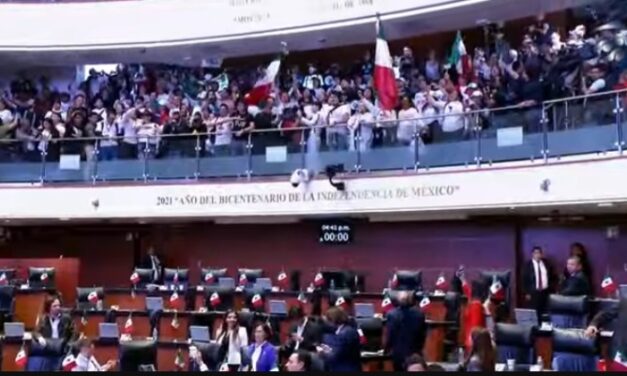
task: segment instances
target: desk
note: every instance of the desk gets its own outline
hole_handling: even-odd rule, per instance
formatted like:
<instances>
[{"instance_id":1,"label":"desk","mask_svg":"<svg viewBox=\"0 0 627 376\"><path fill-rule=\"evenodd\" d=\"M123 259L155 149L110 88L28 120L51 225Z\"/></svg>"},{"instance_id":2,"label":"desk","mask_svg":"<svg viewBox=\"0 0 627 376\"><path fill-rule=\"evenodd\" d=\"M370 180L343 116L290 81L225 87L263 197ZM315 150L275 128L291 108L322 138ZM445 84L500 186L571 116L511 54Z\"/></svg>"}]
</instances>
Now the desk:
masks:
<instances>
[{"instance_id":1,"label":"desk","mask_svg":"<svg viewBox=\"0 0 627 376\"><path fill-rule=\"evenodd\" d=\"M119 360L119 344L116 342L106 341L102 341L96 340L94 343L94 356L97 360L99 364L104 365L110 360Z\"/></svg>"},{"instance_id":2,"label":"desk","mask_svg":"<svg viewBox=\"0 0 627 376\"><path fill-rule=\"evenodd\" d=\"M423 352L424 359L428 362L438 362L444 360L444 340L446 336L446 330L450 327L455 325L456 322L427 320L427 325L428 329Z\"/></svg>"},{"instance_id":3,"label":"desk","mask_svg":"<svg viewBox=\"0 0 627 376\"><path fill-rule=\"evenodd\" d=\"M99 324L105 322L105 318L106 312L102 311L78 311L76 310L72 312L72 316L75 327L79 333L90 339L97 338L99 337Z\"/></svg>"},{"instance_id":4,"label":"desk","mask_svg":"<svg viewBox=\"0 0 627 376\"><path fill-rule=\"evenodd\" d=\"M175 314L173 311L165 311L160 314L158 326L159 339L165 341L174 341L185 342L188 338L188 330L190 323L190 313L180 312L176 313L176 318L178 322L178 327L175 328L172 324Z\"/></svg>"},{"instance_id":5,"label":"desk","mask_svg":"<svg viewBox=\"0 0 627 376\"><path fill-rule=\"evenodd\" d=\"M38 317L43 313L44 304L48 296L49 296L55 292L55 290L49 289L17 289L15 292L15 306L14 321L23 322L27 331L35 328Z\"/></svg>"},{"instance_id":6,"label":"desk","mask_svg":"<svg viewBox=\"0 0 627 376\"><path fill-rule=\"evenodd\" d=\"M20 339L6 339L6 338L2 340L2 360L0 368L1 372L7 372L24 371L24 367L18 367L15 363L15 359L22 346L24 342ZM29 349L28 342L26 342L25 349L28 354Z\"/></svg>"},{"instance_id":7,"label":"desk","mask_svg":"<svg viewBox=\"0 0 627 376\"><path fill-rule=\"evenodd\" d=\"M178 370L175 364L175 360L179 349L181 349L182 354L185 364L184 371L188 371L189 361L189 353L188 351L189 347L188 343L172 342L163 341L165 342L159 342L157 346L157 362L156 367L159 372L168 371L178 371Z\"/></svg>"},{"instance_id":8,"label":"desk","mask_svg":"<svg viewBox=\"0 0 627 376\"><path fill-rule=\"evenodd\" d=\"M145 298L148 294L147 290L135 290L135 294L133 294L131 289L123 288L111 288L109 289L104 289L104 296L103 303L105 308L109 309L113 306L118 306L122 310L142 311L146 309Z\"/></svg>"}]
</instances>

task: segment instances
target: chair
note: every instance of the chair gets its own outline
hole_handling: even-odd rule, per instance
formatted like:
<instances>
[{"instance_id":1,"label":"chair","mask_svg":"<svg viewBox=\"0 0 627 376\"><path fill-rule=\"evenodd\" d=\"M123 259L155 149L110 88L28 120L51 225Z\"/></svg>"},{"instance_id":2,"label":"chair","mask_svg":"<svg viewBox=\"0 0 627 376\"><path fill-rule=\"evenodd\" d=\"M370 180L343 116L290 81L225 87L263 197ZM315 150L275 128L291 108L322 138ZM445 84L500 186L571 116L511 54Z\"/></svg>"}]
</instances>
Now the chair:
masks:
<instances>
[{"instance_id":1,"label":"chair","mask_svg":"<svg viewBox=\"0 0 627 376\"><path fill-rule=\"evenodd\" d=\"M242 311L238 313L239 317L239 325L244 327L246 328L250 338L255 325L255 320L256 316L255 312L250 312Z\"/></svg>"},{"instance_id":2,"label":"chair","mask_svg":"<svg viewBox=\"0 0 627 376\"><path fill-rule=\"evenodd\" d=\"M219 370L221 364L220 353L221 344L215 343L199 343L195 342L191 344L197 347L202 356L203 361L207 366L209 371L213 371L214 372Z\"/></svg>"},{"instance_id":3,"label":"chair","mask_svg":"<svg viewBox=\"0 0 627 376\"><path fill-rule=\"evenodd\" d=\"M548 309L550 320L554 328L573 328L582 329L586 327L589 310L589 302L587 296L566 296L553 294L549 296Z\"/></svg>"},{"instance_id":4,"label":"chair","mask_svg":"<svg viewBox=\"0 0 627 376\"><path fill-rule=\"evenodd\" d=\"M234 296L235 288L230 287L215 286L213 285L205 287L206 305L209 311L228 311L234 307ZM215 292L219 298L219 303L216 305L212 304L211 299Z\"/></svg>"},{"instance_id":5,"label":"chair","mask_svg":"<svg viewBox=\"0 0 627 376\"><path fill-rule=\"evenodd\" d=\"M55 284L55 268L51 267L29 267L28 278L28 283L30 287L43 288L41 287L50 288L54 288ZM44 279L43 277L47 277Z\"/></svg>"},{"instance_id":6,"label":"chair","mask_svg":"<svg viewBox=\"0 0 627 376\"><path fill-rule=\"evenodd\" d=\"M201 268L201 278L200 285L217 285L220 278L227 277L227 268ZM207 276L210 275L213 277L213 282L207 284Z\"/></svg>"},{"instance_id":7,"label":"chair","mask_svg":"<svg viewBox=\"0 0 627 376\"><path fill-rule=\"evenodd\" d=\"M238 282L241 276L245 274L247 281L247 286L253 286L257 279L263 277L263 269L256 269L240 268L239 270L238 268L238 273L236 281L236 284L240 284Z\"/></svg>"},{"instance_id":8,"label":"chair","mask_svg":"<svg viewBox=\"0 0 627 376\"><path fill-rule=\"evenodd\" d=\"M245 302L246 306L250 311L257 312L265 312L265 298L267 291L263 289L257 288L247 288L244 290ZM261 298L261 306L255 306L253 302L253 298L258 294Z\"/></svg>"},{"instance_id":9,"label":"chair","mask_svg":"<svg viewBox=\"0 0 627 376\"><path fill-rule=\"evenodd\" d=\"M80 287L75 288L77 292L76 303L76 309L83 311L86 310L90 310L97 309L97 303L93 303L89 301L89 296L92 292L96 292L99 301L102 301L104 298L104 289L101 287L93 287L89 288L89 287L84 288Z\"/></svg>"},{"instance_id":10,"label":"chair","mask_svg":"<svg viewBox=\"0 0 627 376\"><path fill-rule=\"evenodd\" d=\"M326 271L322 271L321 273L324 279L324 285L322 286L322 290L325 291L336 289L348 289L355 292L356 287L355 278L355 274L352 272L344 270L328 270Z\"/></svg>"},{"instance_id":11,"label":"chair","mask_svg":"<svg viewBox=\"0 0 627 376\"><path fill-rule=\"evenodd\" d=\"M152 269L142 268L135 268L134 271L138 276L139 280L135 287L140 288L144 288L149 284L153 283L154 277L154 272Z\"/></svg>"},{"instance_id":12,"label":"chair","mask_svg":"<svg viewBox=\"0 0 627 376\"><path fill-rule=\"evenodd\" d=\"M25 369L28 372L52 372L57 371L61 368L61 364L65 353L65 347L62 339L52 339L48 338L45 346L40 345L36 340L31 343L30 350Z\"/></svg>"},{"instance_id":13,"label":"chair","mask_svg":"<svg viewBox=\"0 0 627 376\"><path fill-rule=\"evenodd\" d=\"M444 299L444 303L446 310L445 320L453 322L458 322L460 318L461 300L461 295L456 292L446 292Z\"/></svg>"},{"instance_id":14,"label":"chair","mask_svg":"<svg viewBox=\"0 0 627 376\"><path fill-rule=\"evenodd\" d=\"M363 331L363 333L367 340L366 344L362 345L361 349L364 351L377 352L383 348L383 320L380 318L371 317L373 318L357 318L356 321L357 326Z\"/></svg>"},{"instance_id":15,"label":"chair","mask_svg":"<svg viewBox=\"0 0 627 376\"><path fill-rule=\"evenodd\" d=\"M553 329L553 356L552 369L559 372L593 372L597 371L597 367L598 359L596 355L597 351L595 340L585 336L582 330L564 329Z\"/></svg>"},{"instance_id":16,"label":"chair","mask_svg":"<svg viewBox=\"0 0 627 376\"><path fill-rule=\"evenodd\" d=\"M178 279L178 285L183 286L187 286L189 279L189 269L165 268L164 271L164 285L174 285L176 284L174 280L176 275Z\"/></svg>"},{"instance_id":17,"label":"chair","mask_svg":"<svg viewBox=\"0 0 627 376\"><path fill-rule=\"evenodd\" d=\"M130 341L126 342L120 342L119 348L120 360L120 371L125 372L135 372L139 371L141 366L151 365L156 366L157 350L157 346L155 341Z\"/></svg>"},{"instance_id":18,"label":"chair","mask_svg":"<svg viewBox=\"0 0 627 376\"><path fill-rule=\"evenodd\" d=\"M0 286L0 324L6 321L10 321L12 317L14 312L14 308L15 300L14 301L15 293L15 286Z\"/></svg>"},{"instance_id":19,"label":"chair","mask_svg":"<svg viewBox=\"0 0 627 376\"><path fill-rule=\"evenodd\" d=\"M12 284L16 277L16 270L12 268L0 268L0 275L4 274L5 275L7 280L7 284Z\"/></svg>"},{"instance_id":20,"label":"chair","mask_svg":"<svg viewBox=\"0 0 627 376\"><path fill-rule=\"evenodd\" d=\"M397 270L395 273L397 281L396 285L395 290L416 291L422 291L422 270Z\"/></svg>"},{"instance_id":21,"label":"chair","mask_svg":"<svg viewBox=\"0 0 627 376\"><path fill-rule=\"evenodd\" d=\"M352 302L352 293L350 289L334 289L328 291L329 297L329 305L332 306L336 306L338 299L342 298L345 300L346 304L350 306Z\"/></svg>"},{"instance_id":22,"label":"chair","mask_svg":"<svg viewBox=\"0 0 627 376\"><path fill-rule=\"evenodd\" d=\"M533 327L515 324L497 323L495 326L495 340L497 351L497 363L507 363L507 359L515 359L516 364L532 364L534 359L534 354Z\"/></svg>"},{"instance_id":23,"label":"chair","mask_svg":"<svg viewBox=\"0 0 627 376\"><path fill-rule=\"evenodd\" d=\"M618 306L620 301L616 299L596 299L596 312L607 311ZM615 331L618 321L619 320L613 320L604 326L604 330L611 331Z\"/></svg>"}]
</instances>

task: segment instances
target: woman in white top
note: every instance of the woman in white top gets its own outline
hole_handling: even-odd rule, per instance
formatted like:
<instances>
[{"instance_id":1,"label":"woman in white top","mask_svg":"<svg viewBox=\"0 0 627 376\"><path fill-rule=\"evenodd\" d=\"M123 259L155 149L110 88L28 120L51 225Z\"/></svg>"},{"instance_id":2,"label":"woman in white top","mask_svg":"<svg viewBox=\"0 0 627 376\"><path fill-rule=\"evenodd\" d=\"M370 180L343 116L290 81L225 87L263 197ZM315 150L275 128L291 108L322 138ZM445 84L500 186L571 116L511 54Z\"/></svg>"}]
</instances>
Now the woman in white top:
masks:
<instances>
[{"instance_id":1,"label":"woman in white top","mask_svg":"<svg viewBox=\"0 0 627 376\"><path fill-rule=\"evenodd\" d=\"M351 142L350 146L356 145L359 151L365 151L370 149L372 145L373 135L373 129L375 125L375 117L369 110L366 102L362 100L358 105L357 111L349 120L348 126L350 131L351 139L357 142Z\"/></svg>"},{"instance_id":2,"label":"woman in white top","mask_svg":"<svg viewBox=\"0 0 627 376\"><path fill-rule=\"evenodd\" d=\"M215 156L225 156L229 155L231 149L230 147L232 139L233 120L229 116L229 107L225 104L221 104L219 110L219 115L210 121L210 132L215 134L214 149Z\"/></svg>"},{"instance_id":3,"label":"woman in white top","mask_svg":"<svg viewBox=\"0 0 627 376\"><path fill-rule=\"evenodd\" d=\"M230 371L238 371L242 363L242 350L248 346L248 335L245 327L241 327L239 324L239 316L237 312L233 311L227 311L222 327L219 330L216 337L217 339L217 343L221 344L221 354L224 354L223 363L227 365Z\"/></svg>"},{"instance_id":4,"label":"woman in white top","mask_svg":"<svg viewBox=\"0 0 627 376\"><path fill-rule=\"evenodd\" d=\"M147 158L156 156L159 139L158 137L160 132L159 125L154 122L152 113L145 108L141 114L141 118L135 121L134 127L136 130L138 138L138 149L140 154Z\"/></svg>"},{"instance_id":5,"label":"woman in white top","mask_svg":"<svg viewBox=\"0 0 627 376\"><path fill-rule=\"evenodd\" d=\"M331 93L329 97L329 103L327 115L327 123L328 125L326 135L326 139L328 148L333 151L346 150L348 146L348 134L347 123L350 117L351 112L350 107L346 104L341 104L337 93Z\"/></svg>"},{"instance_id":6,"label":"woman in white top","mask_svg":"<svg viewBox=\"0 0 627 376\"><path fill-rule=\"evenodd\" d=\"M436 101L429 95L430 100L435 107L439 109L442 116L440 135L435 137L435 142L450 141L460 141L463 137L466 126L464 105L462 103L459 99L459 93L455 90L451 90L448 94L448 101Z\"/></svg>"},{"instance_id":7,"label":"woman in white top","mask_svg":"<svg viewBox=\"0 0 627 376\"><path fill-rule=\"evenodd\" d=\"M314 147L316 151L319 151L320 141L320 137L322 130L326 124L326 120L321 111L321 104L318 102L314 102L311 104L310 111L311 111L310 115L300 119L301 124L305 126L310 128L308 136L308 141L306 145Z\"/></svg>"},{"instance_id":8,"label":"woman in white top","mask_svg":"<svg viewBox=\"0 0 627 376\"><path fill-rule=\"evenodd\" d=\"M420 115L417 109L413 105L409 97L405 96L402 100L401 108L398 113L398 119L397 138L400 143L405 146L412 145L415 139L416 134L423 125L419 119Z\"/></svg>"},{"instance_id":9,"label":"woman in white top","mask_svg":"<svg viewBox=\"0 0 627 376\"><path fill-rule=\"evenodd\" d=\"M99 147L99 160L103 160L108 161L117 159L117 151L118 141L117 139L119 131L118 124L118 119L114 112L108 112L103 121L98 122L96 128L96 134L101 137Z\"/></svg>"}]
</instances>

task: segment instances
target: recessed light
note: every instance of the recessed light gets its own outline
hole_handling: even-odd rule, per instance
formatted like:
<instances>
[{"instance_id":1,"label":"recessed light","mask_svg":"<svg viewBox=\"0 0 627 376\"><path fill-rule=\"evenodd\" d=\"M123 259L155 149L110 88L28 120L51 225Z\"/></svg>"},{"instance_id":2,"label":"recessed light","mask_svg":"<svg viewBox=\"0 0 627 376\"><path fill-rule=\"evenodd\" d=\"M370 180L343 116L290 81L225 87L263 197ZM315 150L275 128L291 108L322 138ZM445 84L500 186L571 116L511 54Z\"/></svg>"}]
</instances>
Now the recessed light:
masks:
<instances>
[{"instance_id":1,"label":"recessed light","mask_svg":"<svg viewBox=\"0 0 627 376\"><path fill-rule=\"evenodd\" d=\"M597 205L599 208L603 208L614 207L614 203L610 202L606 202L608 203L598 203Z\"/></svg>"}]
</instances>

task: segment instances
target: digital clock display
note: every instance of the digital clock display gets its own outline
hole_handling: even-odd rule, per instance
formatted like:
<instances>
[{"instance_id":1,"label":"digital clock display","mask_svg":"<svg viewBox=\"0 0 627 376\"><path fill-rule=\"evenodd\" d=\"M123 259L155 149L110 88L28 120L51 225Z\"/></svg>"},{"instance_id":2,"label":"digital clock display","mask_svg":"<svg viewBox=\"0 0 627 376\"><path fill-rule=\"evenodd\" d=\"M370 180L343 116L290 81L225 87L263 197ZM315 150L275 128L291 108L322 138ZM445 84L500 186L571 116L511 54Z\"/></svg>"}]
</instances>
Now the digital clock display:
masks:
<instances>
[{"instance_id":1,"label":"digital clock display","mask_svg":"<svg viewBox=\"0 0 627 376\"><path fill-rule=\"evenodd\" d=\"M325 222L320 225L319 238L319 242L325 244L335 244L339 245L348 244L352 243L353 239L353 230L352 225L345 222Z\"/></svg>"}]
</instances>

